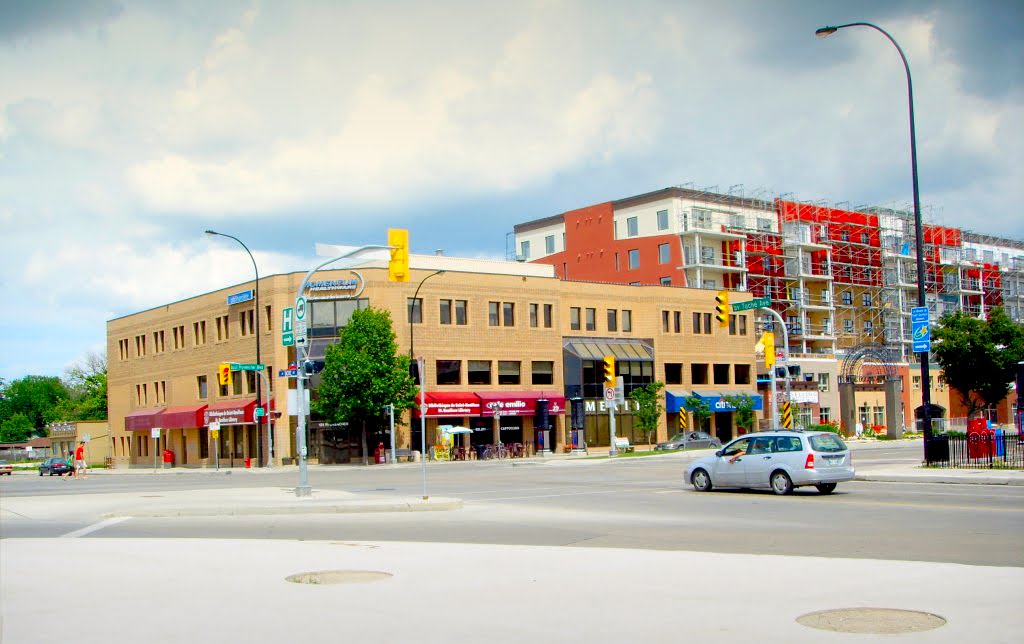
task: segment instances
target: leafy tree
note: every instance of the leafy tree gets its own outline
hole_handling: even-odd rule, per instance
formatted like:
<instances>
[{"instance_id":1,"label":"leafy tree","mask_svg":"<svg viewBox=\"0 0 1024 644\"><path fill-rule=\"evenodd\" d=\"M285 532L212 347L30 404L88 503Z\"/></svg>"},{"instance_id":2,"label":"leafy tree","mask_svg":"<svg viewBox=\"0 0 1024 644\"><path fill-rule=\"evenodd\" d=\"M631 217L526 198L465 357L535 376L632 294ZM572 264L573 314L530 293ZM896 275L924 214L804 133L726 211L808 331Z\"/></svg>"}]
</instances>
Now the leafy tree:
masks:
<instances>
[{"instance_id":1,"label":"leafy tree","mask_svg":"<svg viewBox=\"0 0 1024 644\"><path fill-rule=\"evenodd\" d=\"M13 381L5 386L0 393L0 425L13 418L15 414L21 414L27 418L34 432L45 436L45 427L48 423L59 419L59 406L69 398L68 391L59 378L47 376L33 376L29 375Z\"/></svg>"},{"instance_id":2,"label":"leafy tree","mask_svg":"<svg viewBox=\"0 0 1024 644\"><path fill-rule=\"evenodd\" d=\"M1014 378L1017 362L1024 360L1024 328L1012 321L998 306L990 311L985 321L959 311L944 316L933 330L933 351L942 370L940 376L944 382L957 390L970 418L991 405L997 404L1007 396Z\"/></svg>"},{"instance_id":3,"label":"leafy tree","mask_svg":"<svg viewBox=\"0 0 1024 644\"><path fill-rule=\"evenodd\" d=\"M25 414L20 413L16 413L11 416L2 422L0 426L0 443L17 443L27 441L31 436L34 428L31 421Z\"/></svg>"},{"instance_id":4,"label":"leafy tree","mask_svg":"<svg viewBox=\"0 0 1024 644\"><path fill-rule=\"evenodd\" d=\"M685 407L693 414L695 422L695 429L710 432L710 426L709 422L713 413L708 403L700 396L696 394L692 394L685 399Z\"/></svg>"},{"instance_id":5,"label":"leafy tree","mask_svg":"<svg viewBox=\"0 0 1024 644\"><path fill-rule=\"evenodd\" d=\"M722 400L735 408L735 420L737 427L745 429L749 432L752 428L755 422L755 415L753 411L755 400L753 397L744 395L722 395Z\"/></svg>"},{"instance_id":6,"label":"leafy tree","mask_svg":"<svg viewBox=\"0 0 1024 644\"><path fill-rule=\"evenodd\" d=\"M645 434L647 443L651 444L651 433L656 430L659 421L663 410L659 393L664 386L662 382L656 381L637 388L630 393L630 398L636 405L635 417L638 426Z\"/></svg>"},{"instance_id":7,"label":"leafy tree","mask_svg":"<svg viewBox=\"0 0 1024 644\"><path fill-rule=\"evenodd\" d=\"M311 404L314 411L331 422L348 422L350 426L360 426L362 433L362 456L364 465L367 461L367 423L380 421L382 407L394 403L396 415L414 406L416 387L409 373L409 358L397 353L397 345L389 311L371 308L354 311L350 322L341 330L339 343L328 346L317 397Z\"/></svg>"},{"instance_id":8,"label":"leafy tree","mask_svg":"<svg viewBox=\"0 0 1024 644\"><path fill-rule=\"evenodd\" d=\"M70 397L59 408L59 420L68 421L91 420L107 420L107 366L105 356L91 352L83 358L82 362L71 367L65 375L64 382Z\"/></svg>"}]
</instances>

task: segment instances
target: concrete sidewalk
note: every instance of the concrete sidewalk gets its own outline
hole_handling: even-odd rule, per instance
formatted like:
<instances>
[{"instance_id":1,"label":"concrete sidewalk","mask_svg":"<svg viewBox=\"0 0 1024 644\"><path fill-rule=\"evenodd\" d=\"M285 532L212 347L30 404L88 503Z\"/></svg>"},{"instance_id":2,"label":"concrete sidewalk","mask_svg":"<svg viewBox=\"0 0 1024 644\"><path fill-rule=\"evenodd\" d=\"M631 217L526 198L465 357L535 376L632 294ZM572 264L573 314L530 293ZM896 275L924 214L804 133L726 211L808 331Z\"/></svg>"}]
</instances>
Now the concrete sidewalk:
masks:
<instances>
[{"instance_id":1,"label":"concrete sidewalk","mask_svg":"<svg viewBox=\"0 0 1024 644\"><path fill-rule=\"evenodd\" d=\"M75 643L146 642L309 642L330 641L448 643L583 642L850 642L854 620L830 619L831 630L812 629L796 620L813 612L836 609L870 614L869 627L905 642L1017 642L1024 627L1024 613L1019 610L1019 592L1024 586L1024 569L918 562L569 547L533 547L432 543L88 538L54 539L6 539L0 549L1 642L52 642L54 630L71 629ZM922 619L931 620L932 630L913 632Z\"/></svg>"}]
</instances>

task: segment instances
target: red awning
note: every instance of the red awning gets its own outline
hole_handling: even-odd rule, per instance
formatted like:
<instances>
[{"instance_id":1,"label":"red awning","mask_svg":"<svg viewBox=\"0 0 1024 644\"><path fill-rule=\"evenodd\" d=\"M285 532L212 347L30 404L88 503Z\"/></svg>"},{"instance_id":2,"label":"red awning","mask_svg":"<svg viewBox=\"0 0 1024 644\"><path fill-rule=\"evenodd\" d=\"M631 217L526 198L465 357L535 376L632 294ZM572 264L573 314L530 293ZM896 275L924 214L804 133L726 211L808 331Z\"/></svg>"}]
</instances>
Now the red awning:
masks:
<instances>
[{"instance_id":1,"label":"red awning","mask_svg":"<svg viewBox=\"0 0 1024 644\"><path fill-rule=\"evenodd\" d=\"M172 407L167 409L159 414L157 425L164 428L197 428L205 425L204 411L208 408L206 404L201 405Z\"/></svg>"},{"instance_id":2,"label":"red awning","mask_svg":"<svg viewBox=\"0 0 1024 644\"><path fill-rule=\"evenodd\" d=\"M501 392L490 391L486 392L475 392L481 402L480 416L494 416L496 412L503 416L521 416L532 415L536 413L538 400L545 399L549 401L548 408L549 414L561 414L565 412L566 401L564 396L552 393L542 392Z\"/></svg>"},{"instance_id":3,"label":"red awning","mask_svg":"<svg viewBox=\"0 0 1024 644\"><path fill-rule=\"evenodd\" d=\"M254 412L256 405L255 399L241 399L210 404L203 413L203 425L208 425L212 420L227 425L255 423Z\"/></svg>"},{"instance_id":4,"label":"red awning","mask_svg":"<svg viewBox=\"0 0 1024 644\"><path fill-rule=\"evenodd\" d=\"M161 426L157 420L158 416L164 409L149 409L147 410L138 410L130 413L125 416L125 431L147 431L155 427Z\"/></svg>"},{"instance_id":5,"label":"red awning","mask_svg":"<svg viewBox=\"0 0 1024 644\"><path fill-rule=\"evenodd\" d=\"M481 412L480 400L473 392L426 392L426 418L479 416ZM415 415L419 416L421 401L419 393L416 398L416 404Z\"/></svg>"}]
</instances>

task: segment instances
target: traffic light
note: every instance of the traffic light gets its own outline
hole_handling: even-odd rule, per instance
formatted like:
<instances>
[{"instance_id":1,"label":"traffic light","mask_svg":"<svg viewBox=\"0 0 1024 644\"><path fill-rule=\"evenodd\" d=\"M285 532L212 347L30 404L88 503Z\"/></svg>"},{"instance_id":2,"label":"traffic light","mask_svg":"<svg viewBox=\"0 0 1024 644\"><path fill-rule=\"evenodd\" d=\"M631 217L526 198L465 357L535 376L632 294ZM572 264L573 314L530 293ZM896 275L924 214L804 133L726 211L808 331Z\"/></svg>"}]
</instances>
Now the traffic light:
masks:
<instances>
[{"instance_id":1,"label":"traffic light","mask_svg":"<svg viewBox=\"0 0 1024 644\"><path fill-rule=\"evenodd\" d=\"M768 370L771 371L775 362L775 351L774 332L765 332L762 336L758 344L758 348L763 348L765 365Z\"/></svg>"},{"instance_id":2,"label":"traffic light","mask_svg":"<svg viewBox=\"0 0 1024 644\"><path fill-rule=\"evenodd\" d=\"M390 251L391 258L388 265L388 279L392 282L408 282L410 277L409 274L409 234L407 229L388 229L388 246L392 247Z\"/></svg>"},{"instance_id":3,"label":"traffic light","mask_svg":"<svg viewBox=\"0 0 1024 644\"><path fill-rule=\"evenodd\" d=\"M218 367L218 376L219 384L223 386L227 386L231 384L231 363L220 363Z\"/></svg>"},{"instance_id":4,"label":"traffic light","mask_svg":"<svg viewBox=\"0 0 1024 644\"><path fill-rule=\"evenodd\" d=\"M718 292L715 299L716 303L716 320L719 322L720 328L728 328L729 324L729 317L731 309L729 302L728 291L724 290Z\"/></svg>"},{"instance_id":5,"label":"traffic light","mask_svg":"<svg viewBox=\"0 0 1024 644\"><path fill-rule=\"evenodd\" d=\"M615 387L616 385L615 356L604 356L603 362L604 370L604 383L605 387Z\"/></svg>"}]
</instances>

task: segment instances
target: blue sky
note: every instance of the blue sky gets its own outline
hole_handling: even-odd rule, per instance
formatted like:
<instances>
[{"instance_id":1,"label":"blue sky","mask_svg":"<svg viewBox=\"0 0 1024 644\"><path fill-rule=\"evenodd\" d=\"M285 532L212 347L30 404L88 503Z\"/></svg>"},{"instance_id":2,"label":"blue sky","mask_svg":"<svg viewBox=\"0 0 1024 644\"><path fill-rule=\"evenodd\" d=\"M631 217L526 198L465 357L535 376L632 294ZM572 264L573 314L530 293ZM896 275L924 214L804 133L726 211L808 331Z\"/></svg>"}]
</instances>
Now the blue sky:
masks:
<instances>
[{"instance_id":1,"label":"blue sky","mask_svg":"<svg viewBox=\"0 0 1024 644\"><path fill-rule=\"evenodd\" d=\"M0 295L7 309L0 325L0 377L9 380L29 374L60 375L87 352L103 352L107 319L247 280L252 267L238 245L202 235L209 227L244 239L265 274L310 268L316 242L355 245L385 243L387 227L409 228L413 252L502 258L513 225L574 208L679 184L838 203L906 206L910 201L906 82L898 54L879 33L848 28L822 41L812 34L819 25L871 21L889 30L907 53L914 79L922 199L926 220L1024 240L1024 33L1024 5L1016 2L667 1L433 2L3 0L0 4Z\"/></svg>"}]
</instances>

